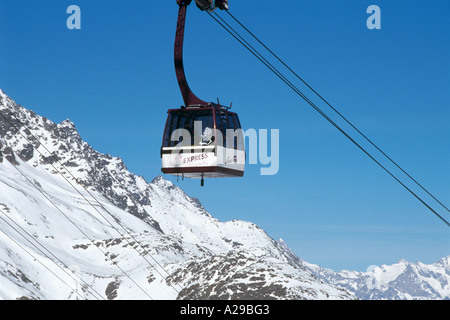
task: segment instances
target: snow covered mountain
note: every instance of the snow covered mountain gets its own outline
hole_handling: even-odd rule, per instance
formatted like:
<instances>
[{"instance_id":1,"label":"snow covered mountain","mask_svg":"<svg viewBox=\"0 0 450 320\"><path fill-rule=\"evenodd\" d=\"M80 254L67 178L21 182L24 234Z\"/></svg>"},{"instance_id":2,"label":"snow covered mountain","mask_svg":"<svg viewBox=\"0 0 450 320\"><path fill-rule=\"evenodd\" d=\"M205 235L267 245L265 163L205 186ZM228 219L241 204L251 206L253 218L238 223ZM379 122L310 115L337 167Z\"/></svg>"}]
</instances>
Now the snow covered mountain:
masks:
<instances>
[{"instance_id":1,"label":"snow covered mountain","mask_svg":"<svg viewBox=\"0 0 450 320\"><path fill-rule=\"evenodd\" d=\"M337 272L327 269L302 261L302 265L314 273L318 278L323 280L330 284L346 289L360 299L369 300L391 299L392 300L450 300L450 255L432 264L424 264L420 262L413 263L402 260L395 264L378 266L367 272L345 271Z\"/></svg>"},{"instance_id":2,"label":"snow covered mountain","mask_svg":"<svg viewBox=\"0 0 450 320\"><path fill-rule=\"evenodd\" d=\"M237 220L222 222L209 215L197 199L191 198L175 185L159 176L149 183L140 177L129 172L121 159L97 152L81 139L73 123L67 120L57 124L18 105L0 90L0 299L354 299L353 294L319 279L281 242L274 241L259 227L251 223Z\"/></svg>"}]
</instances>

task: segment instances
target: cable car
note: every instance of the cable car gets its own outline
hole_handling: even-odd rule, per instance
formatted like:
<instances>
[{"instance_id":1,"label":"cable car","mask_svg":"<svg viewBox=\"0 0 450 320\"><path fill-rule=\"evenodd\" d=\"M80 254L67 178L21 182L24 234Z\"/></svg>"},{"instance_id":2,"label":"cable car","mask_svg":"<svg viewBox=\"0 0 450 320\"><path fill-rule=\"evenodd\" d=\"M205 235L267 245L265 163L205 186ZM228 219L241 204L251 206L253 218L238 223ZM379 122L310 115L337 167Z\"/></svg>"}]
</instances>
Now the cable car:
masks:
<instances>
[{"instance_id":1,"label":"cable car","mask_svg":"<svg viewBox=\"0 0 450 320\"><path fill-rule=\"evenodd\" d=\"M174 53L175 57L175 69L178 82L185 105L178 109L169 109L163 136L163 140L161 149L162 169L163 174L175 175L179 177L196 178L201 179L201 185L204 186L204 178L240 177L244 176L245 160L245 153L244 138L240 121L237 114L230 111L230 107L221 106L220 103L206 102L198 98L191 90L187 83L183 63L183 47L185 24L187 8L192 0L177 0L179 7ZM220 0L195 0L201 10L211 11L217 8L224 10L228 10L228 0Z\"/></svg>"}]
</instances>

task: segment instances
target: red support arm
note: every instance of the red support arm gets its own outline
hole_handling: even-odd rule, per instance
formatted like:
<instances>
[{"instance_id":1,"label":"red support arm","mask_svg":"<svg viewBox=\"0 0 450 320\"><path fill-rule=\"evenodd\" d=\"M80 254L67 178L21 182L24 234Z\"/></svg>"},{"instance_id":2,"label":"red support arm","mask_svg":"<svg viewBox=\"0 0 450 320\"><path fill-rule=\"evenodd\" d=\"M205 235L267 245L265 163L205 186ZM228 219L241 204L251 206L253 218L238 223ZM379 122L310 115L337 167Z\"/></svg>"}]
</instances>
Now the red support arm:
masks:
<instances>
[{"instance_id":1,"label":"red support arm","mask_svg":"<svg viewBox=\"0 0 450 320\"><path fill-rule=\"evenodd\" d=\"M191 0L176 0L179 5L179 10L175 42L175 48L174 52L175 56L175 69L178 82L184 102L186 107L193 106L202 106L206 107L210 104L204 101L203 101L196 96L191 90L187 82L184 70L183 59L183 49L185 26L186 15L187 11L187 7L191 2Z\"/></svg>"},{"instance_id":2,"label":"red support arm","mask_svg":"<svg viewBox=\"0 0 450 320\"><path fill-rule=\"evenodd\" d=\"M175 56L175 69L182 96L186 107L193 106L201 106L208 107L210 104L198 98L191 90L187 82L184 70L183 59L183 49L186 17L188 5L193 1L191 0L177 0L177 4L179 5L179 9L176 34L175 43L175 48L174 52ZM195 0L198 7L202 10L213 11L216 7L222 10L228 10L228 0Z\"/></svg>"}]
</instances>

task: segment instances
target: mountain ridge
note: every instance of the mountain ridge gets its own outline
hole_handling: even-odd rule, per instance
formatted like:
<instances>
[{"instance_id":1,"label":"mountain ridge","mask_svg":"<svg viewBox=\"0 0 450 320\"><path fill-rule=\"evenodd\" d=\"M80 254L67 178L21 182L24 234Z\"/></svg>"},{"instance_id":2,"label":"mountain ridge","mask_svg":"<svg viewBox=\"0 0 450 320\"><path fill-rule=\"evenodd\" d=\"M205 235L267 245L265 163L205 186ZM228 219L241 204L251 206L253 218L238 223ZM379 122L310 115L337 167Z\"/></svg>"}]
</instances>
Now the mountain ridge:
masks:
<instances>
[{"instance_id":1,"label":"mountain ridge","mask_svg":"<svg viewBox=\"0 0 450 320\"><path fill-rule=\"evenodd\" d=\"M239 220L221 222L206 211L199 200L188 196L184 191L159 175L150 182L129 172L120 158L98 152L82 139L73 123L69 119L57 124L18 105L0 90L0 211L0 298L7 299L250 299L355 299L351 294L317 279L298 260L287 247L274 240L263 230L253 223Z\"/></svg>"}]
</instances>

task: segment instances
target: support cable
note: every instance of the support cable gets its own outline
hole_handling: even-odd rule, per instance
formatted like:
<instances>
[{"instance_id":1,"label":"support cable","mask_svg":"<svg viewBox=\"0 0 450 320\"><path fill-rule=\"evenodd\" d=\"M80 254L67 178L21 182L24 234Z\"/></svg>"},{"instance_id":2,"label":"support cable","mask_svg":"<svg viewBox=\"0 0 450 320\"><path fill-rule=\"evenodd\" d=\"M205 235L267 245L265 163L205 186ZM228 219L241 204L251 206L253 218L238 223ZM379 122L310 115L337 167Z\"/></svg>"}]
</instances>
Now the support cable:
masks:
<instances>
[{"instance_id":1,"label":"support cable","mask_svg":"<svg viewBox=\"0 0 450 320\"><path fill-rule=\"evenodd\" d=\"M378 161L374 157L352 138L337 124L330 118L295 86L274 67L263 58L262 55L245 41L241 35L232 28L222 19L215 12L213 17L212 13L208 13L215 21L231 35L252 54L296 93L329 122L362 151L372 160L394 179L403 187L449 227L450 227L450 223L438 213L420 197L409 188L384 166Z\"/></svg>"},{"instance_id":2,"label":"support cable","mask_svg":"<svg viewBox=\"0 0 450 320\"><path fill-rule=\"evenodd\" d=\"M0 229L0 232L13 242L29 255L37 262L41 265L57 278L69 288L79 296L83 299L84 299L76 289L72 288L72 286L70 285L63 279L59 276L40 260L22 245L17 241L14 239L4 231Z\"/></svg>"},{"instance_id":3,"label":"support cable","mask_svg":"<svg viewBox=\"0 0 450 320\"><path fill-rule=\"evenodd\" d=\"M69 268L66 264L57 257L48 249L35 238L8 215L4 211L0 209L0 213L8 218L15 226L14 226L4 218L0 215L0 219L4 222L17 233L21 236L37 250L70 277L79 285L83 288L83 286L78 280L74 278L73 274L65 269ZM87 288L89 288L96 294L95 296L92 292L88 292L97 300L104 299L102 295L94 288L79 276L78 275L79 280L83 282ZM28 238L18 230L19 229L23 231L28 237ZM44 249L39 248L33 241L34 241L41 247ZM83 297L77 292L74 293L78 294L82 299ZM63 282L73 290L65 281ZM50 258L51 255L56 261ZM61 265L55 262L58 261ZM47 252L45 254L44 250Z\"/></svg>"},{"instance_id":4,"label":"support cable","mask_svg":"<svg viewBox=\"0 0 450 320\"><path fill-rule=\"evenodd\" d=\"M324 102L338 115L354 129L358 133L367 141L374 147L385 157L400 170L417 185L438 203L450 213L450 209L440 201L428 190L408 173L396 162L390 157L378 146L362 132L330 103L321 95L315 90L301 77L290 67L276 54L267 46L253 33L246 27L234 16L227 10L227 12L231 18L235 21L247 32L259 43L274 57L284 66L297 78L304 84Z\"/></svg>"}]
</instances>

